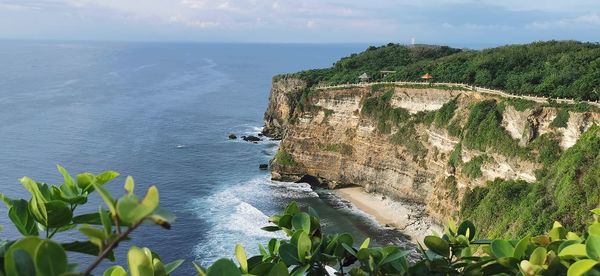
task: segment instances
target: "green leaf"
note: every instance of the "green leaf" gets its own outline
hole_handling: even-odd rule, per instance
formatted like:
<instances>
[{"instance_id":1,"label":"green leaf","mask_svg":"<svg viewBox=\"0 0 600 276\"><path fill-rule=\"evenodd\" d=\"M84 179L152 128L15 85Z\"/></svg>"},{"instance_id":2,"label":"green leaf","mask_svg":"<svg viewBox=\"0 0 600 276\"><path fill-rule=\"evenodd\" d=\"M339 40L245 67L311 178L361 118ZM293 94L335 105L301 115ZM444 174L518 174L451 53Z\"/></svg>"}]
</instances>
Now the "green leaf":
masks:
<instances>
[{"instance_id":1,"label":"green leaf","mask_svg":"<svg viewBox=\"0 0 600 276\"><path fill-rule=\"evenodd\" d=\"M89 255L94 256L98 256L100 252L99 248L94 244L89 241L82 242L80 241L74 241L76 242L64 243L61 244L63 248L67 251L71 252L75 252ZM115 261L114 252L111 251L106 257L106 259L113 261Z\"/></svg>"},{"instance_id":2,"label":"green leaf","mask_svg":"<svg viewBox=\"0 0 600 276\"><path fill-rule=\"evenodd\" d=\"M156 224L166 229L170 229L176 218L175 214L165 209L158 207L148 218Z\"/></svg>"},{"instance_id":3,"label":"green leaf","mask_svg":"<svg viewBox=\"0 0 600 276\"><path fill-rule=\"evenodd\" d=\"M117 214L115 206L115 201L108 191L103 188L99 183L95 182L94 181L93 186L94 188L100 195L109 209L110 212L113 217Z\"/></svg>"},{"instance_id":4,"label":"green leaf","mask_svg":"<svg viewBox=\"0 0 600 276\"><path fill-rule=\"evenodd\" d=\"M95 176L96 183L100 184L98 185L103 185L112 180L120 175L118 172L112 171L106 171L99 174Z\"/></svg>"},{"instance_id":5,"label":"green leaf","mask_svg":"<svg viewBox=\"0 0 600 276\"><path fill-rule=\"evenodd\" d=\"M242 245L238 244L235 247L235 253L236 259L237 259L241 269L242 273L247 274L248 272L248 265L246 253Z\"/></svg>"},{"instance_id":6,"label":"green leaf","mask_svg":"<svg viewBox=\"0 0 600 276\"><path fill-rule=\"evenodd\" d=\"M148 190L146 196L140 202L133 194L129 195L126 195L118 200L116 205L117 213L120 219L124 222L132 225L137 223L149 216L153 213L158 206L159 202L159 195L158 190L155 186L151 186Z\"/></svg>"},{"instance_id":7,"label":"green leaf","mask_svg":"<svg viewBox=\"0 0 600 276\"><path fill-rule=\"evenodd\" d=\"M532 236L528 235L527 236L520 240L515 247L514 254L513 256L519 260L525 256L526 251L531 243L530 241L531 237Z\"/></svg>"},{"instance_id":8,"label":"green leaf","mask_svg":"<svg viewBox=\"0 0 600 276\"><path fill-rule=\"evenodd\" d=\"M28 202L22 198L18 200L12 201L12 204L9 208L8 216L21 234L27 236L38 236L38 229L34 219L33 215L29 210Z\"/></svg>"},{"instance_id":9,"label":"green leaf","mask_svg":"<svg viewBox=\"0 0 600 276\"><path fill-rule=\"evenodd\" d=\"M207 276L241 276L241 273L237 266L231 260L227 259L218 259L214 264L209 267L207 272Z\"/></svg>"},{"instance_id":10,"label":"green leaf","mask_svg":"<svg viewBox=\"0 0 600 276\"><path fill-rule=\"evenodd\" d=\"M600 261L600 236L590 235L586 241L586 251L589 258L598 261Z\"/></svg>"},{"instance_id":11,"label":"green leaf","mask_svg":"<svg viewBox=\"0 0 600 276\"><path fill-rule=\"evenodd\" d=\"M292 216L300 212L300 211L299 207L298 207L296 202L292 202L285 208L284 213L284 214Z\"/></svg>"},{"instance_id":12,"label":"green leaf","mask_svg":"<svg viewBox=\"0 0 600 276\"><path fill-rule=\"evenodd\" d=\"M180 266L184 261L183 259L180 259L169 263L164 266L167 274L170 274Z\"/></svg>"},{"instance_id":13,"label":"green leaf","mask_svg":"<svg viewBox=\"0 0 600 276\"><path fill-rule=\"evenodd\" d=\"M426 236L424 240L425 245L432 251L437 254L444 257L448 257L450 253L450 251L449 244L444 240L438 237L434 236Z\"/></svg>"},{"instance_id":14,"label":"green leaf","mask_svg":"<svg viewBox=\"0 0 600 276\"><path fill-rule=\"evenodd\" d=\"M279 255L280 257L288 266L297 265L299 264L298 255L298 251L296 247L288 243L284 243L280 245L279 250Z\"/></svg>"},{"instance_id":15,"label":"green leaf","mask_svg":"<svg viewBox=\"0 0 600 276\"><path fill-rule=\"evenodd\" d=\"M32 213L35 219L43 225L47 225L48 219L47 212L44 204L46 200L42 194L36 182L31 179L27 177L24 177L20 179L21 184L32 194L31 202L30 200L29 204L30 212Z\"/></svg>"},{"instance_id":16,"label":"green leaf","mask_svg":"<svg viewBox=\"0 0 600 276\"><path fill-rule=\"evenodd\" d=\"M32 276L36 276L35 265L30 254L26 250L22 249L17 249L13 252L12 257L15 267L14 271L7 271L7 275Z\"/></svg>"},{"instance_id":17,"label":"green leaf","mask_svg":"<svg viewBox=\"0 0 600 276\"><path fill-rule=\"evenodd\" d=\"M598 222L596 222L594 223L588 227L588 231L590 235L595 235L600 236L600 223Z\"/></svg>"},{"instance_id":18,"label":"green leaf","mask_svg":"<svg viewBox=\"0 0 600 276\"><path fill-rule=\"evenodd\" d=\"M547 251L544 247L537 247L532 253L530 257L529 262L534 265L538 265L540 266L545 264L545 262Z\"/></svg>"},{"instance_id":19,"label":"green leaf","mask_svg":"<svg viewBox=\"0 0 600 276\"><path fill-rule=\"evenodd\" d=\"M598 262L593 260L585 259L584 260L580 260L572 264L569 268L567 274L569 276L579 276L584 274L595 266Z\"/></svg>"},{"instance_id":20,"label":"green leaf","mask_svg":"<svg viewBox=\"0 0 600 276\"><path fill-rule=\"evenodd\" d=\"M134 182L133 177L129 176L127 176L125 183L124 188L127 192L129 194L133 194L134 190Z\"/></svg>"},{"instance_id":21,"label":"green leaf","mask_svg":"<svg viewBox=\"0 0 600 276\"><path fill-rule=\"evenodd\" d=\"M47 224L45 225L49 228L58 228L66 225L70 223L73 215L71 210L65 202L58 200L54 200L44 204L47 212Z\"/></svg>"},{"instance_id":22,"label":"green leaf","mask_svg":"<svg viewBox=\"0 0 600 276\"><path fill-rule=\"evenodd\" d=\"M293 215L292 220L292 225L294 229L298 231L302 230L307 233L310 233L310 217L307 213L301 212L300 212Z\"/></svg>"},{"instance_id":23,"label":"green leaf","mask_svg":"<svg viewBox=\"0 0 600 276\"><path fill-rule=\"evenodd\" d=\"M103 226L106 236L110 235L112 232L112 224L113 224L112 220L111 220L108 212L103 210L103 208L101 207L99 207L99 211L98 212L100 219L101 222Z\"/></svg>"},{"instance_id":24,"label":"green leaf","mask_svg":"<svg viewBox=\"0 0 600 276\"><path fill-rule=\"evenodd\" d=\"M197 275L200 276L206 276L207 274L207 270L199 264L195 262L191 262L198 273Z\"/></svg>"},{"instance_id":25,"label":"green leaf","mask_svg":"<svg viewBox=\"0 0 600 276\"><path fill-rule=\"evenodd\" d=\"M103 249L104 242L108 237L106 233L102 230L92 227L88 225L84 225L78 230L82 233L89 238L90 242L96 245L98 248Z\"/></svg>"},{"instance_id":26,"label":"green leaf","mask_svg":"<svg viewBox=\"0 0 600 276\"><path fill-rule=\"evenodd\" d=\"M77 175L76 177L77 185L79 188L87 192L90 187L93 187L91 183L95 182L95 177L92 173L86 172L87 173L82 173Z\"/></svg>"},{"instance_id":27,"label":"green leaf","mask_svg":"<svg viewBox=\"0 0 600 276\"><path fill-rule=\"evenodd\" d=\"M67 260L67 256L64 249L58 244L49 240L43 240L38 246L36 250L34 261L36 267L37 275L48 276L60 275L62 273L67 271L68 262Z\"/></svg>"},{"instance_id":28,"label":"green leaf","mask_svg":"<svg viewBox=\"0 0 600 276\"><path fill-rule=\"evenodd\" d=\"M30 271L28 270L34 268L33 262L35 254L37 247L41 244L42 240L37 237L26 237L22 239L17 241L9 247L4 256L4 270L7 276L20 276L22 272ZM32 274L35 275L35 272ZM27 265L31 265L30 267Z\"/></svg>"},{"instance_id":29,"label":"green leaf","mask_svg":"<svg viewBox=\"0 0 600 276\"><path fill-rule=\"evenodd\" d=\"M267 275L268 276L288 276L289 274L287 267L284 263L280 261L276 264L275 264L271 270Z\"/></svg>"},{"instance_id":30,"label":"green leaf","mask_svg":"<svg viewBox=\"0 0 600 276\"><path fill-rule=\"evenodd\" d=\"M505 257L512 257L514 254L514 247L508 241L504 240L493 240L491 244L491 250L494 255L498 258Z\"/></svg>"},{"instance_id":31,"label":"green leaf","mask_svg":"<svg viewBox=\"0 0 600 276\"><path fill-rule=\"evenodd\" d=\"M78 192L77 188L71 176L65 168L59 165L57 165L58 172L59 171L62 175L64 180L64 184L66 188L68 194L73 195L77 194Z\"/></svg>"},{"instance_id":32,"label":"green leaf","mask_svg":"<svg viewBox=\"0 0 600 276\"><path fill-rule=\"evenodd\" d=\"M458 235L463 235L468 238L469 241L472 241L474 239L476 231L476 228L474 224L470 221L466 220L467 221L463 221L459 226L457 232Z\"/></svg>"},{"instance_id":33,"label":"green leaf","mask_svg":"<svg viewBox=\"0 0 600 276\"><path fill-rule=\"evenodd\" d=\"M110 267L104 272L103 276L127 276L127 272L126 271L123 267L117 265L115 266Z\"/></svg>"},{"instance_id":34,"label":"green leaf","mask_svg":"<svg viewBox=\"0 0 600 276\"><path fill-rule=\"evenodd\" d=\"M152 256L146 252L146 250L139 248L133 245L129 250L127 255L129 271L131 276L139 276L154 275L154 268L152 260Z\"/></svg>"},{"instance_id":35,"label":"green leaf","mask_svg":"<svg viewBox=\"0 0 600 276\"><path fill-rule=\"evenodd\" d=\"M310 264L309 264L302 266L300 268L300 266L294 269L292 274L290 275L295 276L304 276L310 267Z\"/></svg>"},{"instance_id":36,"label":"green leaf","mask_svg":"<svg viewBox=\"0 0 600 276\"><path fill-rule=\"evenodd\" d=\"M574 244L564 248L564 249L559 252L559 257L585 257L587 256L586 251L586 245L582 244Z\"/></svg>"},{"instance_id":37,"label":"green leaf","mask_svg":"<svg viewBox=\"0 0 600 276\"><path fill-rule=\"evenodd\" d=\"M311 247L312 246L311 241L307 233L303 231L301 231L301 233L298 238L297 245L297 250L298 258L301 263L304 263L307 255L310 253Z\"/></svg>"},{"instance_id":38,"label":"green leaf","mask_svg":"<svg viewBox=\"0 0 600 276\"><path fill-rule=\"evenodd\" d=\"M360 249L367 248L369 247L370 239L371 238L366 238L363 242L359 248Z\"/></svg>"},{"instance_id":39,"label":"green leaf","mask_svg":"<svg viewBox=\"0 0 600 276\"><path fill-rule=\"evenodd\" d=\"M264 226L266 227L262 227L261 229L268 232L273 232L280 231L281 229L280 227L276 226Z\"/></svg>"}]
</instances>

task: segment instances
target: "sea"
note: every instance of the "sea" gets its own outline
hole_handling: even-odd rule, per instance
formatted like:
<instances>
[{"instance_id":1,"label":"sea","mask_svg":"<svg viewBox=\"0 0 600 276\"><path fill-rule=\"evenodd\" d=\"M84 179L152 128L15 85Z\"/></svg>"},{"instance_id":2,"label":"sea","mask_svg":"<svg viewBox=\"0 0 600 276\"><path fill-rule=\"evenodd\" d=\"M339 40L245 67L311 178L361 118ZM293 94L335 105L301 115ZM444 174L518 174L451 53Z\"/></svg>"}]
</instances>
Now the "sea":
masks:
<instances>
[{"instance_id":1,"label":"sea","mask_svg":"<svg viewBox=\"0 0 600 276\"><path fill-rule=\"evenodd\" d=\"M371 217L329 191L313 187L305 183L287 183L271 181L269 172L259 170L259 164L268 163L277 150L279 142L266 139L256 144L227 138L229 134L256 135L261 131L272 77L277 74L330 66L339 58L365 49L369 45L349 44L257 44L25 41L0 40L0 192L9 197L29 199L29 195L17 180L24 176L52 184L62 183L62 178L55 168L58 163L74 174L85 172L99 173L105 170L115 170L122 175L105 186L116 196L122 195L125 176L134 176L136 192L142 196L150 185L156 185L160 192L160 205L174 213L177 218L170 231L154 225L144 225L133 233L130 241L119 244L116 263L105 261L96 273L113 264L126 265L124 257L128 248L133 245L147 247L160 254L164 262L180 259L187 260L173 275L194 275L192 260L206 266L220 258L232 258L235 244L242 244L250 254L258 253L258 243L265 243L272 238L285 238L282 234L262 231L269 216L279 213L292 200L304 207L311 205L321 216L327 232L348 232L356 236L357 243L370 236L376 244L395 243L411 247L401 233L380 227ZM9 221L6 206L0 206L0 223L3 227L0 238L13 240L21 237ZM95 192L87 205L77 210L78 214L95 211L104 203ZM56 235L59 241L86 239L77 230ZM70 254L70 262L80 262L82 271L93 259L84 255Z\"/></svg>"}]
</instances>

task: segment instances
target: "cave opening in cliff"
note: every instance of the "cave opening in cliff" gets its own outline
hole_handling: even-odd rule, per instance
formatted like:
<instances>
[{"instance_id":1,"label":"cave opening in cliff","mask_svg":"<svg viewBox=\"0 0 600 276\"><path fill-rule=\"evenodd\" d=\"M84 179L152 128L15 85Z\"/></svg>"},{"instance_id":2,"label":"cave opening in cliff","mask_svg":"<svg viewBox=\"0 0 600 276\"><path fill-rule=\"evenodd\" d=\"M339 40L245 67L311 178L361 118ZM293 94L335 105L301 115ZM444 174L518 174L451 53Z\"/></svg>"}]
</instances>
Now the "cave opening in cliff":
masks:
<instances>
[{"instance_id":1,"label":"cave opening in cliff","mask_svg":"<svg viewBox=\"0 0 600 276\"><path fill-rule=\"evenodd\" d=\"M307 183L311 185L312 186L319 186L322 184L317 177L310 175L307 174L303 176L296 182L299 183Z\"/></svg>"}]
</instances>

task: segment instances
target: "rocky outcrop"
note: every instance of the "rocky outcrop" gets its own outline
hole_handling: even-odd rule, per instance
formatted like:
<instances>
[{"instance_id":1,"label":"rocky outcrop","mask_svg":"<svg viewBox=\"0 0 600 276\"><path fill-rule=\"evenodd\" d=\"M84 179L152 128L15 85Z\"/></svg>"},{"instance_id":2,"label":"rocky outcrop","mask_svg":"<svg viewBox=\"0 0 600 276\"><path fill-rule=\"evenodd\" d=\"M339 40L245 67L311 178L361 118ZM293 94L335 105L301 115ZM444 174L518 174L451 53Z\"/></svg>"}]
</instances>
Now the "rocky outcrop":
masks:
<instances>
[{"instance_id":1,"label":"rocky outcrop","mask_svg":"<svg viewBox=\"0 0 600 276\"><path fill-rule=\"evenodd\" d=\"M297 102L299 98L299 92L306 88L306 82L295 78L283 78L278 80L274 80L270 93L268 106L264 116L265 126L263 130L263 134L280 140L291 118Z\"/></svg>"},{"instance_id":2,"label":"rocky outcrop","mask_svg":"<svg viewBox=\"0 0 600 276\"><path fill-rule=\"evenodd\" d=\"M265 133L282 139L280 152L272 163L272 177L277 180L296 181L309 178L314 182L333 188L350 185L362 186L366 190L380 193L391 198L407 200L422 204L431 217L442 222L457 214L465 191L499 177L530 182L536 181L536 171L542 167L534 158L505 155L499 152L476 150L458 146L462 137L449 135L448 127L422 123L415 124L413 133L404 141L392 138L398 130L394 126L388 133L379 129L377 120L361 111L364 100L375 95L370 87L360 87L312 91L307 101L311 108L296 109L297 102L307 90L304 81L288 78L274 81L269 104L265 117ZM509 135L517 141L519 146L525 148L542 134L551 132L560 138L560 145L564 148L571 147L581 134L594 123L600 122L600 114L588 112L571 112L567 128L554 128L550 125L557 115L556 107L536 107L520 111L507 104L502 113L501 125ZM464 126L470 114L470 105L486 100L502 101L500 97L468 91L427 88L423 89L397 86L393 88L393 96L388 103L394 108L404 108L414 119L428 112L434 112L453 99L457 99L456 108L450 121L458 126ZM480 156L485 156L479 176L474 177L463 172L464 164ZM460 165L451 164L450 159L455 150L459 151ZM422 145L421 154L415 154L414 145Z\"/></svg>"}]
</instances>

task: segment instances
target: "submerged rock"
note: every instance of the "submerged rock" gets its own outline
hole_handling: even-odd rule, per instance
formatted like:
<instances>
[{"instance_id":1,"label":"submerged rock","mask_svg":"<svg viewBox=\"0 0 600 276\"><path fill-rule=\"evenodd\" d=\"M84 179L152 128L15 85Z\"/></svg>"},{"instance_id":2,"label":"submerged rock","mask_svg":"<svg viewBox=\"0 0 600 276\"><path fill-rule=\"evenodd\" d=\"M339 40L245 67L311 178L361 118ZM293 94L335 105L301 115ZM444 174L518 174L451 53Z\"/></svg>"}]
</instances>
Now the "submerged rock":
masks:
<instances>
[{"instance_id":1,"label":"submerged rock","mask_svg":"<svg viewBox=\"0 0 600 276\"><path fill-rule=\"evenodd\" d=\"M228 138L232 140L238 139L237 138L237 136L236 135L232 133L233 134L229 134Z\"/></svg>"},{"instance_id":2,"label":"submerged rock","mask_svg":"<svg viewBox=\"0 0 600 276\"><path fill-rule=\"evenodd\" d=\"M259 167L259 169L263 170L267 170L268 168L268 164L260 164Z\"/></svg>"}]
</instances>

